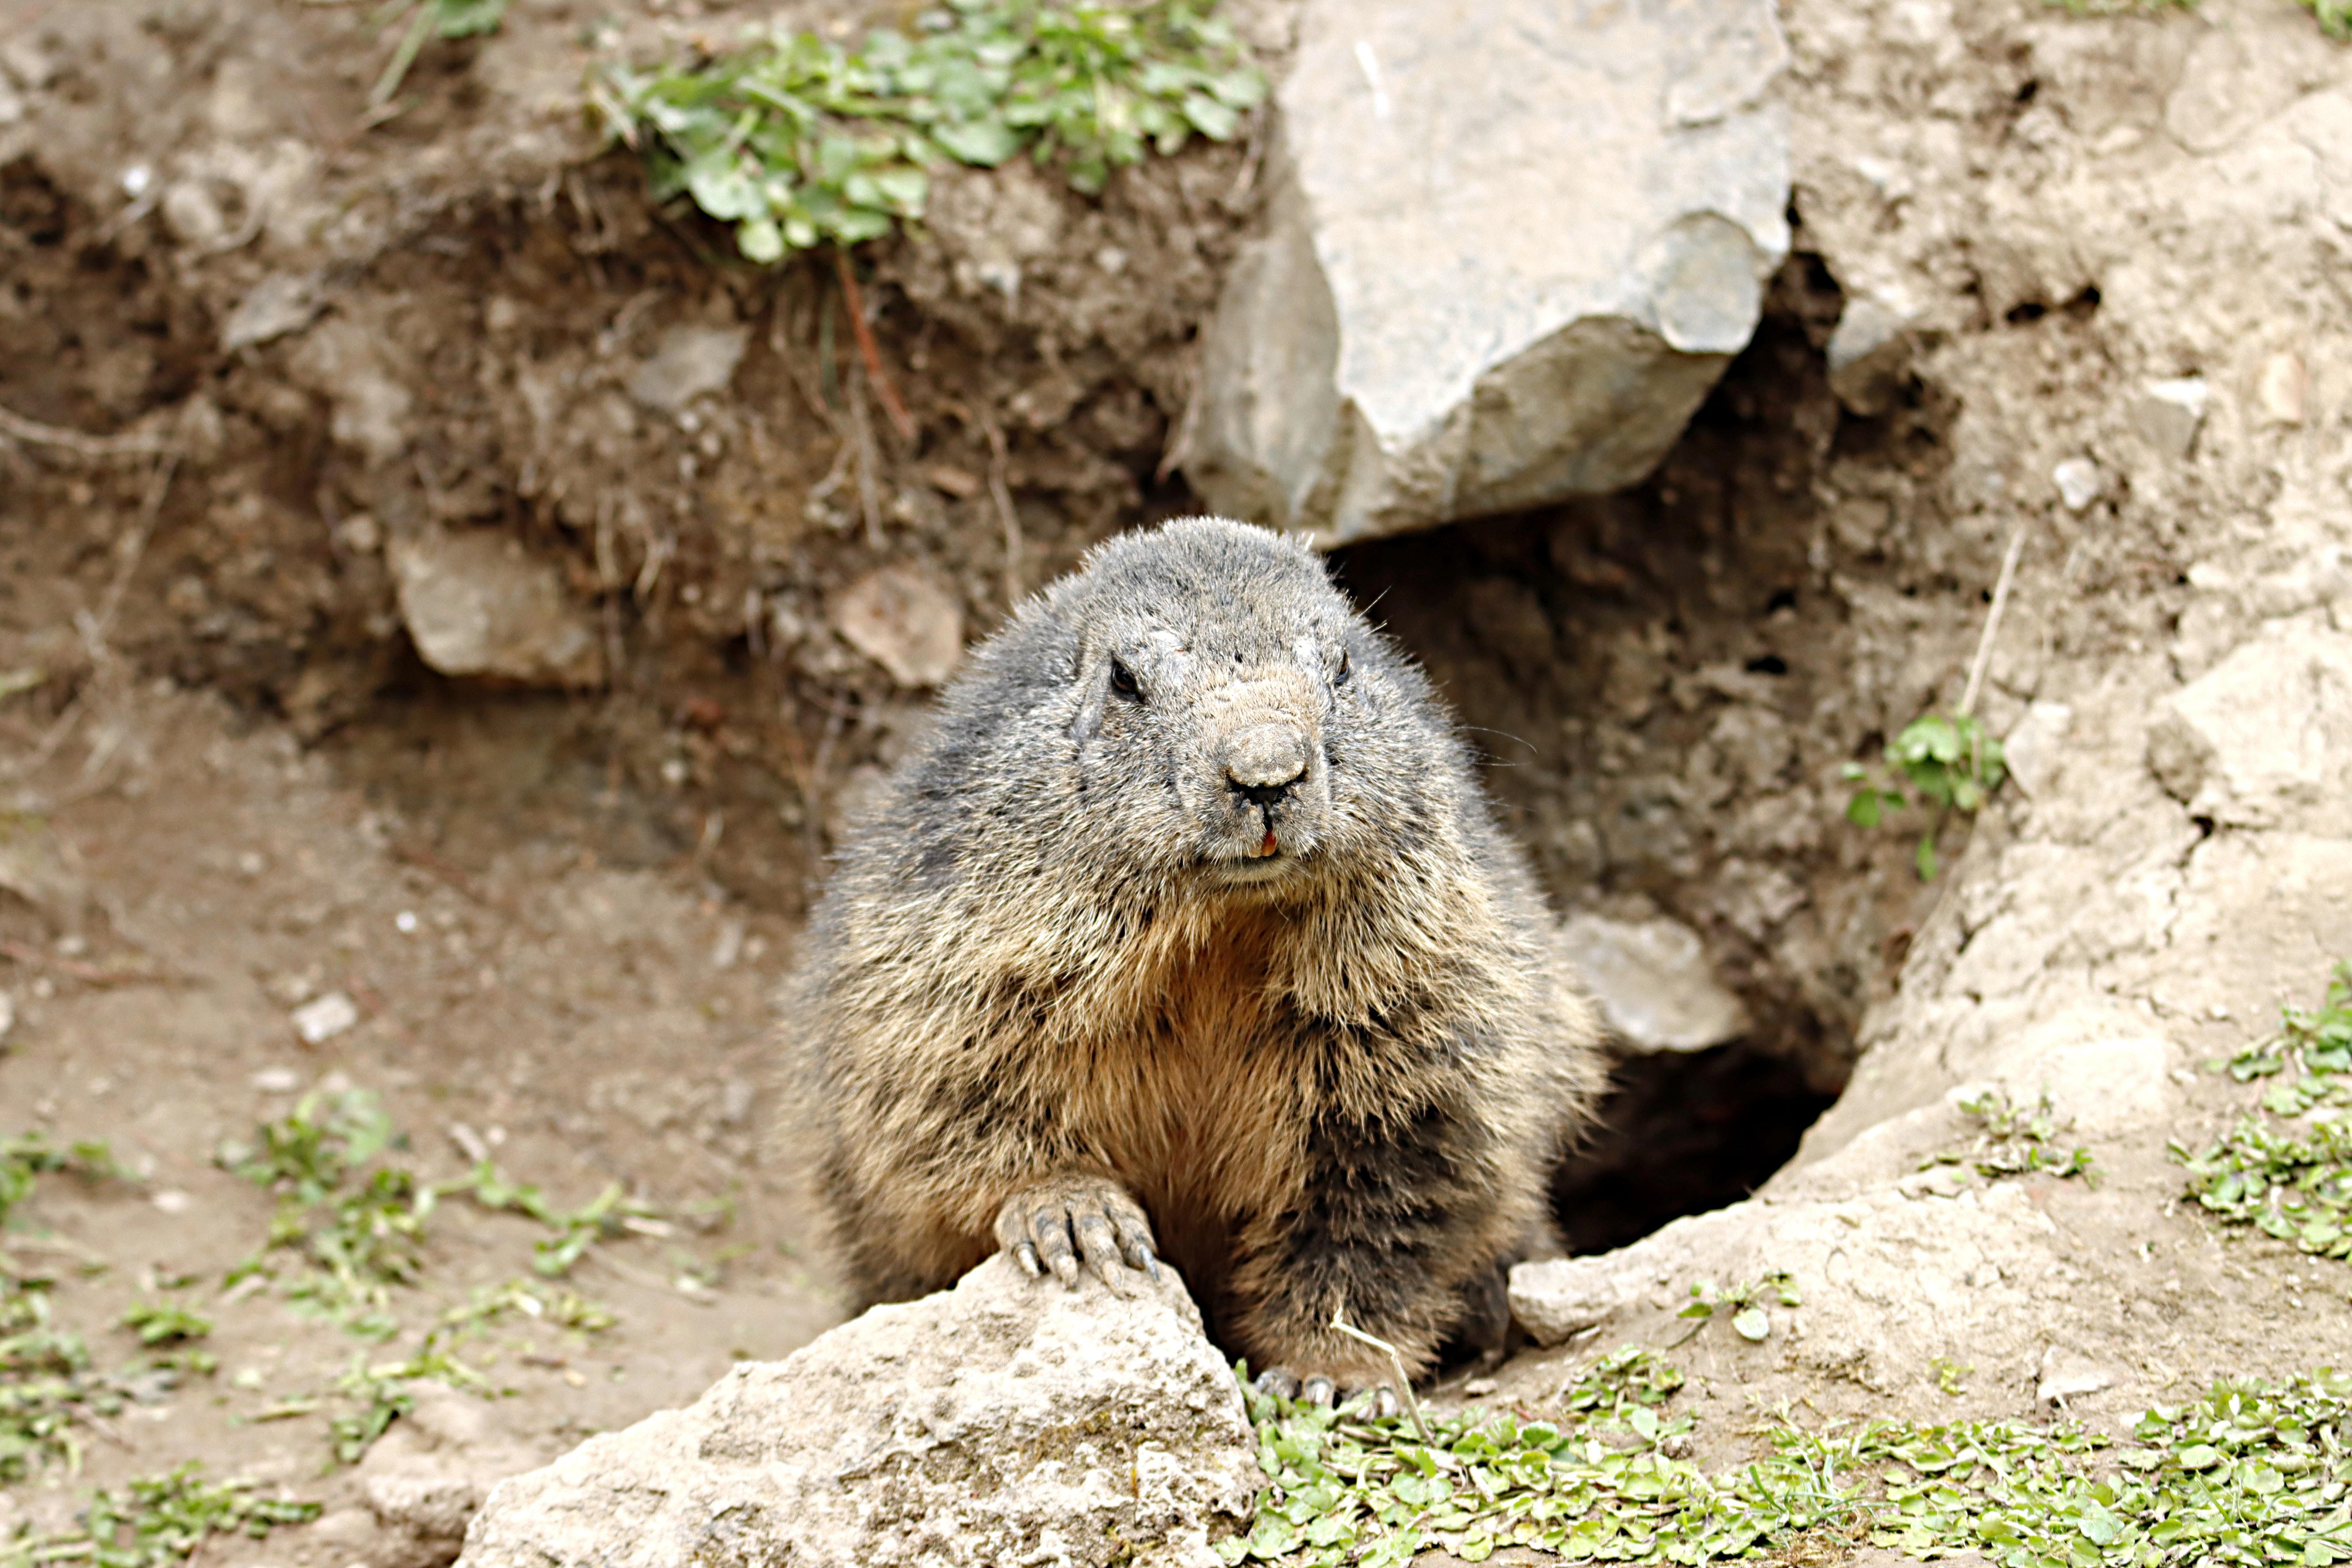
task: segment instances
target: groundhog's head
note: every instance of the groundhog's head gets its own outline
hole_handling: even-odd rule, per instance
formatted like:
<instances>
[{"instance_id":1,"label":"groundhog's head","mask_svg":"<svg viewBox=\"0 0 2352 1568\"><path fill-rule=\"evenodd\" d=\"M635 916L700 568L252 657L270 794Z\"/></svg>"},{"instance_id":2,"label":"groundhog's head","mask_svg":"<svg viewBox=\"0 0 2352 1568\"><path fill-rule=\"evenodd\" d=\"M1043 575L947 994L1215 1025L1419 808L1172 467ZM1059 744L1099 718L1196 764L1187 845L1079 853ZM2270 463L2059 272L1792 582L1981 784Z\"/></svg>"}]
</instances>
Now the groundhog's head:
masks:
<instances>
[{"instance_id":1,"label":"groundhog's head","mask_svg":"<svg viewBox=\"0 0 2352 1568\"><path fill-rule=\"evenodd\" d=\"M1233 521L1199 518L1112 540L1024 611L998 647L978 658L972 717L993 710L1037 767L1031 783L1058 784L1060 845L1048 840L1047 854L1233 888L1280 889L1350 860L1360 868L1447 822L1454 798L1455 745L1417 670L1387 645L1331 584L1321 561L1297 540ZM1047 804L1032 795L1021 816Z\"/></svg>"}]
</instances>

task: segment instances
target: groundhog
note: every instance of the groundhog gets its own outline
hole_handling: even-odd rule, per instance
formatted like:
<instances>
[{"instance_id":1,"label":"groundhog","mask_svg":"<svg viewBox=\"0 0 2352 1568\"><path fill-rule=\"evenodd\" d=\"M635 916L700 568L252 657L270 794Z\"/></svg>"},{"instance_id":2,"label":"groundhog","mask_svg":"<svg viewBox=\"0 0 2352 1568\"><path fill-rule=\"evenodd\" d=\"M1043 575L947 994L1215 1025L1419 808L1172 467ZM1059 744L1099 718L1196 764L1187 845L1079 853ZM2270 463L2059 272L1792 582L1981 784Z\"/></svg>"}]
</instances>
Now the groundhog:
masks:
<instances>
[{"instance_id":1,"label":"groundhog","mask_svg":"<svg viewBox=\"0 0 2352 1568\"><path fill-rule=\"evenodd\" d=\"M792 1142L807 1160L836 1253L860 1306L941 1289L1002 1247L1031 1273L1074 1284L1083 1265L1115 1288L1168 1258L1193 1290L1215 1341L1276 1387L1325 1402L1362 1390L1390 1403L1386 1357L1333 1329L1334 1315L1393 1343L1416 1378L1447 1344L1499 1339L1504 1271L1547 1235L1546 1180L1601 1080L1597 1019L1557 955L1552 921L1522 858L1498 829L1469 752L1420 671L1357 613L1302 542L1245 524L1203 517L1112 539L974 650L939 701L935 726L850 825L785 1003Z\"/></svg>"}]
</instances>

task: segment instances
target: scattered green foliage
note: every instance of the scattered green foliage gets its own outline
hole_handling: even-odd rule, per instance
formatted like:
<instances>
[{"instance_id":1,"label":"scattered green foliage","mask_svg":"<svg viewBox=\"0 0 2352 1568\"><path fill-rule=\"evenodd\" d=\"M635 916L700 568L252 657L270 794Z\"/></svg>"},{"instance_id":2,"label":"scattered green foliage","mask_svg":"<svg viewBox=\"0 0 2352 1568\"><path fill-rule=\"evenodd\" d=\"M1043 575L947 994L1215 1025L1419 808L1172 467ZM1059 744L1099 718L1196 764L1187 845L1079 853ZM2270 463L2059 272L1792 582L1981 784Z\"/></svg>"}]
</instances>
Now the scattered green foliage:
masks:
<instances>
[{"instance_id":1,"label":"scattered green foliage","mask_svg":"<svg viewBox=\"0 0 2352 1568\"><path fill-rule=\"evenodd\" d=\"M2352 0L2301 0L2313 13L2321 28L2328 37L2342 41L2352 41Z\"/></svg>"},{"instance_id":2,"label":"scattered green foliage","mask_svg":"<svg viewBox=\"0 0 2352 1568\"><path fill-rule=\"evenodd\" d=\"M1958 1363L1948 1357L1938 1356L1931 1358L1930 1368L1934 1373L1939 1390L1948 1395L1958 1397L1965 1393L1963 1379L1974 1370L1973 1366Z\"/></svg>"},{"instance_id":3,"label":"scattered green foliage","mask_svg":"<svg viewBox=\"0 0 2352 1568\"><path fill-rule=\"evenodd\" d=\"M389 1287L414 1281L421 1268L419 1251L435 1193L405 1168L374 1162L404 1142L372 1095L356 1089L335 1094L315 1091L304 1097L287 1116L260 1126L255 1143L224 1143L217 1163L278 1195L279 1206L263 1250L231 1272L230 1285L254 1273L269 1273L268 1254L282 1249L299 1252L313 1266L287 1287L289 1298L371 1338L389 1335Z\"/></svg>"},{"instance_id":4,"label":"scattered green foliage","mask_svg":"<svg viewBox=\"0 0 2352 1568\"><path fill-rule=\"evenodd\" d=\"M515 1212L539 1221L555 1234L536 1244L533 1268L544 1277L563 1276L596 1241L621 1233L628 1220L648 1211L626 1200L618 1183L576 1211L555 1206L536 1185L511 1182L487 1160L466 1178L435 1184L385 1158L407 1145L372 1095L355 1089L307 1095L285 1118L260 1126L253 1142L224 1143L217 1163L279 1195L279 1207L264 1248L230 1273L227 1283L270 1271L271 1253L290 1249L312 1266L287 1284L285 1294L367 1339L387 1339L398 1329L389 1311L391 1288L414 1283L421 1272L426 1222L443 1197L465 1196L489 1212Z\"/></svg>"},{"instance_id":5,"label":"scattered green foliage","mask_svg":"<svg viewBox=\"0 0 2352 1568\"><path fill-rule=\"evenodd\" d=\"M611 65L590 91L611 135L645 153L657 201L685 195L711 218L733 225L740 254L761 264L827 242L850 246L922 217L932 170L950 163L993 168L1025 152L1040 165L1058 164L1074 188L1098 193L1114 168L1177 151L1194 133L1223 142L1265 94L1265 81L1229 27L1199 0L955 0L916 16L911 31L877 30L855 51L812 33L778 29L733 54L644 73Z\"/></svg>"},{"instance_id":6,"label":"scattered green foliage","mask_svg":"<svg viewBox=\"0 0 2352 1568\"><path fill-rule=\"evenodd\" d=\"M2325 1564L2352 1560L2351 1453L2352 1380L2326 1371L2281 1385L2227 1382L2196 1403L2146 1411L2125 1443L2067 1423L2046 1427L2008 1422L1911 1423L1881 1420L1808 1431L1780 1416L1760 1430L1769 1453L1748 1464L1712 1474L1685 1458L1692 1417L1664 1415L1657 1406L1675 1384L1647 1352L1628 1349L1609 1359L1571 1390L1557 1422L1474 1411L1444 1422L1424 1446L1401 1418L1370 1418L1359 1405L1335 1412L1248 1391L1266 1486L1251 1531L1219 1544L1224 1560L1399 1565L1438 1545L1475 1563L1512 1543L1612 1562L1691 1563L1783 1552L1804 1532L1829 1528L1916 1557L1979 1550L2007 1568L2148 1568L2172 1563Z\"/></svg>"},{"instance_id":7,"label":"scattered green foliage","mask_svg":"<svg viewBox=\"0 0 2352 1568\"><path fill-rule=\"evenodd\" d=\"M1857 763L1845 764L1843 775L1856 785L1845 810L1846 818L1864 829L1878 827L1885 813L1913 805L1935 808L1935 815L1917 843L1914 859L1922 880L1934 880L1938 869L1935 838L1951 812L1976 813L2006 777L2006 763L2000 744L1972 714L1950 718L1930 712L1910 722L1884 750L1891 777Z\"/></svg>"},{"instance_id":8,"label":"scattered green foliage","mask_svg":"<svg viewBox=\"0 0 2352 1568\"><path fill-rule=\"evenodd\" d=\"M0 1226L7 1223L14 1209L30 1197L41 1173L68 1173L94 1182L124 1174L104 1141L79 1141L61 1150L52 1145L44 1134L36 1130L0 1142Z\"/></svg>"},{"instance_id":9,"label":"scattered green foliage","mask_svg":"<svg viewBox=\"0 0 2352 1568\"><path fill-rule=\"evenodd\" d=\"M239 1535L260 1541L279 1525L306 1522L319 1516L322 1506L316 1502L259 1496L249 1481L209 1482L203 1479L201 1466L192 1460L164 1476L132 1479L120 1497L108 1489L95 1491L76 1530L0 1542L0 1568L34 1568L37 1564L65 1562L90 1563L98 1568L165 1568L190 1559L212 1535Z\"/></svg>"},{"instance_id":10,"label":"scattered green foliage","mask_svg":"<svg viewBox=\"0 0 2352 1568\"><path fill-rule=\"evenodd\" d=\"M2318 1010L2284 1007L2280 1031L2215 1065L2241 1082L2275 1078L2255 1108L2202 1152L2193 1153L2176 1141L2170 1152L2186 1168L2189 1195L2228 1223L2252 1226L2314 1255L2352 1259L2352 963L2338 963Z\"/></svg>"},{"instance_id":11,"label":"scattered green foliage","mask_svg":"<svg viewBox=\"0 0 2352 1568\"><path fill-rule=\"evenodd\" d=\"M356 1463L395 1420L414 1408L415 1398L409 1385L419 1381L435 1380L454 1387L487 1393L489 1385L482 1374L441 1349L437 1330L415 1354L402 1361L372 1364L357 1354L338 1382L338 1391L356 1405L357 1409L331 1417L330 1427L336 1459L344 1464Z\"/></svg>"},{"instance_id":12,"label":"scattered green foliage","mask_svg":"<svg viewBox=\"0 0 2352 1568\"><path fill-rule=\"evenodd\" d=\"M121 1320L122 1326L135 1331L142 1344L152 1346L196 1340L211 1333L213 1322L175 1301L137 1302L126 1310Z\"/></svg>"},{"instance_id":13,"label":"scattered green foliage","mask_svg":"<svg viewBox=\"0 0 2352 1568\"><path fill-rule=\"evenodd\" d=\"M481 1331L488 1325L512 1314L583 1334L601 1331L614 1326L618 1319L610 1308L570 1289L553 1290L544 1286L518 1279L497 1287L477 1287L468 1303L449 1309L442 1317L443 1327L460 1336L469 1337Z\"/></svg>"},{"instance_id":14,"label":"scattered green foliage","mask_svg":"<svg viewBox=\"0 0 2352 1568\"><path fill-rule=\"evenodd\" d=\"M1770 1316L1759 1300L1769 1290L1782 1305L1793 1308L1802 1303L1793 1279L1785 1271L1773 1270L1759 1280L1735 1284L1718 1291L1711 1280L1696 1281L1690 1288L1691 1300L1676 1315L1685 1318L1710 1321L1719 1310L1728 1310L1734 1331L1751 1342L1763 1341L1770 1331Z\"/></svg>"},{"instance_id":15,"label":"scattered green foliage","mask_svg":"<svg viewBox=\"0 0 2352 1568\"><path fill-rule=\"evenodd\" d=\"M122 1398L114 1388L91 1375L89 1352L80 1337L51 1327L47 1288L41 1282L0 1279L0 1483L21 1480L36 1468L55 1461L78 1468L82 1447L74 1429L78 1415L89 1408L109 1415L120 1410Z\"/></svg>"},{"instance_id":16,"label":"scattered green foliage","mask_svg":"<svg viewBox=\"0 0 2352 1568\"><path fill-rule=\"evenodd\" d=\"M2004 1090L1990 1089L1959 1103L1958 1110L1979 1123L1979 1134L1969 1150L1940 1152L1922 1162L1920 1168L1965 1163L1988 1179L2043 1173L2062 1179L2079 1176L2089 1185L2097 1186L2100 1173L2088 1150L2078 1146L2063 1152L2053 1142L2074 1128L2073 1119L2060 1120L2046 1090L2032 1107L2014 1106Z\"/></svg>"},{"instance_id":17,"label":"scattered green foliage","mask_svg":"<svg viewBox=\"0 0 2352 1568\"><path fill-rule=\"evenodd\" d=\"M444 1186L440 1192L464 1192L487 1210L517 1212L539 1221L558 1234L535 1245L533 1269L546 1278L564 1277L594 1241L620 1234L630 1216L644 1216L648 1211L642 1205L626 1202L621 1184L611 1183L599 1195L577 1210L564 1210L550 1203L537 1185L509 1182L490 1162L482 1162L467 1182Z\"/></svg>"}]
</instances>

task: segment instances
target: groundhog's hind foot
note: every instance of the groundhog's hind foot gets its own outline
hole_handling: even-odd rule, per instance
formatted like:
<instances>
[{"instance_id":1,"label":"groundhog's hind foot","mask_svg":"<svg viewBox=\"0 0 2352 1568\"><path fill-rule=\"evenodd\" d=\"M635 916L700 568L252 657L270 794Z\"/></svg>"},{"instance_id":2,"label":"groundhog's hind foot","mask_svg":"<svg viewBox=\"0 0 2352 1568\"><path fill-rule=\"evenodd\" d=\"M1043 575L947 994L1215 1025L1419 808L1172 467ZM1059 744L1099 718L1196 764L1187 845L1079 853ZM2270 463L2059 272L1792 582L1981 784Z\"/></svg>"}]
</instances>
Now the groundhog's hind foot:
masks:
<instances>
[{"instance_id":1,"label":"groundhog's hind foot","mask_svg":"<svg viewBox=\"0 0 2352 1568\"><path fill-rule=\"evenodd\" d=\"M1076 1284L1081 1259L1113 1291L1125 1292L1129 1268L1157 1280L1160 1273L1150 1221L1133 1197L1112 1180L1070 1173L1015 1192L1002 1205L993 1228L1001 1246L1014 1256L1034 1278L1049 1269L1066 1287Z\"/></svg>"},{"instance_id":2,"label":"groundhog's hind foot","mask_svg":"<svg viewBox=\"0 0 2352 1568\"><path fill-rule=\"evenodd\" d=\"M1255 1381L1258 1389L1322 1406L1343 1405L1368 1395L1363 1413L1377 1417L1391 1417L1401 1413L1402 1403L1393 1386L1386 1383L1349 1388L1319 1373L1301 1378L1286 1366L1276 1366L1260 1374Z\"/></svg>"}]
</instances>

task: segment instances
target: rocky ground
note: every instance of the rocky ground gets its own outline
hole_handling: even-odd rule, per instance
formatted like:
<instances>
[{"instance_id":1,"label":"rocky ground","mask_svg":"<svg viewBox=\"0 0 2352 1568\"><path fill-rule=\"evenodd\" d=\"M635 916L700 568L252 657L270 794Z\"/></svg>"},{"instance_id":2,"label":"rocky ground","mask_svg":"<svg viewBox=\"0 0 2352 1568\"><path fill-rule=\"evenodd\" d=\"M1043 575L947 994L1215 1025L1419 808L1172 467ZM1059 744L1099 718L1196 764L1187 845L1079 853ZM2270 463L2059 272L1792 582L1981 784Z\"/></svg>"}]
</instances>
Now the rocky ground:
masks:
<instances>
[{"instance_id":1,"label":"rocky ground","mask_svg":"<svg viewBox=\"0 0 2352 1568\"><path fill-rule=\"evenodd\" d=\"M955 647L1108 531L1188 507L1205 331L1234 267L1281 216L1265 128L1118 176L1098 202L1024 171L950 182L923 234L864 258L873 329L919 433L873 416L829 267L765 274L719 260L711 230L646 205L637 166L583 128L583 73L726 34L750 7L517 1L498 35L425 50L394 115L365 107L385 48L357 7L215 0L0 12L0 1134L107 1140L121 1174L43 1173L0 1245L120 1386L78 1408L74 1447L0 1489L0 1538L61 1529L89 1493L195 1458L323 1503L318 1522L226 1546L243 1562L430 1568L487 1485L803 1344L837 1317L764 1154L766 1003L843 805L899 750ZM2352 574L2345 430L2352 58L2286 0L2091 16L2039 5L1789 0L1766 121L1787 138L1789 259L1758 249L1755 339L1635 489L1340 549L1338 572L1437 676L1490 752L1496 795L1605 967L1649 931L1651 1018L1604 1136L1557 1194L1579 1259L1523 1270L1514 1303L1539 1342L1475 1398L1540 1413L1600 1351L1645 1343L1684 1366L1702 1452L1738 1456L1757 1412L2123 1417L2227 1375L2281 1375L2327 1362L2352 1316L2343 1263L2217 1224L2187 1201L2169 1142L2199 1147L2263 1089L2200 1071L2312 1004L2352 946ZM298 1310L289 1253L266 1289L221 1283L268 1240L276 1200L214 1159L319 1088L380 1096L417 1176L457 1184L486 1158L568 1213L617 1184L627 1201L562 1280L532 1269L544 1223L445 1197L379 1342ZM1946 875L1924 886L1910 868L1920 815L1871 834L1843 821L1844 765L1963 689L2005 555L2014 569L1978 703L2015 773L1979 821L1945 824ZM1958 1102L1991 1087L2052 1107L2104 1178L1933 1163L1982 1136ZM415 1405L356 1466L335 1463L336 1427L382 1407L362 1371L416 1356L435 1328L487 1391L407 1384ZM158 1300L200 1310L217 1370L154 1369L122 1315ZM1679 1313L1692 1287L1791 1277L1759 1340ZM1328 20L1268 5L1241 15L1276 74ZM1149 1529L1228 1505L1171 1479ZM494 600L515 635L484 638L468 608ZM1213 1440L1209 1421L1128 1446Z\"/></svg>"}]
</instances>

